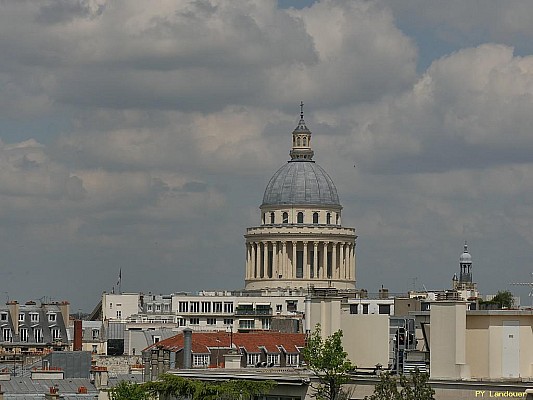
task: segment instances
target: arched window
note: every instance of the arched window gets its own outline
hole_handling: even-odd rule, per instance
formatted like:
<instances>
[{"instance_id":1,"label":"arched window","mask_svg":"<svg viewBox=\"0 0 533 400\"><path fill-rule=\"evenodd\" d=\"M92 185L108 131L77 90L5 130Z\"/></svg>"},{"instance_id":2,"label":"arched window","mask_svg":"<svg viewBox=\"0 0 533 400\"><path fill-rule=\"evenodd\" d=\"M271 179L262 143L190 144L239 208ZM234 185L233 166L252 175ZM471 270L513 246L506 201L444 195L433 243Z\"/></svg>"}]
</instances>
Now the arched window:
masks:
<instances>
[{"instance_id":1,"label":"arched window","mask_svg":"<svg viewBox=\"0 0 533 400\"><path fill-rule=\"evenodd\" d=\"M331 224L331 214L329 213L327 213L326 220L326 224L329 224L327 225Z\"/></svg>"},{"instance_id":2,"label":"arched window","mask_svg":"<svg viewBox=\"0 0 533 400\"><path fill-rule=\"evenodd\" d=\"M298 212L297 217L297 223L303 223L304 221L304 216L303 212Z\"/></svg>"},{"instance_id":3,"label":"arched window","mask_svg":"<svg viewBox=\"0 0 533 400\"><path fill-rule=\"evenodd\" d=\"M288 214L287 212L283 212L282 217L283 221L281 221L285 224L289 223L288 222Z\"/></svg>"},{"instance_id":4,"label":"arched window","mask_svg":"<svg viewBox=\"0 0 533 400\"><path fill-rule=\"evenodd\" d=\"M275 214L276 213L272 212L270 214L270 223L273 224L275 223Z\"/></svg>"},{"instance_id":5,"label":"arched window","mask_svg":"<svg viewBox=\"0 0 533 400\"><path fill-rule=\"evenodd\" d=\"M301 140L299 136L297 139L297 146L300 146L301 144Z\"/></svg>"},{"instance_id":6,"label":"arched window","mask_svg":"<svg viewBox=\"0 0 533 400\"><path fill-rule=\"evenodd\" d=\"M303 146L307 146L307 141L305 137L303 139L303 144L302 142Z\"/></svg>"},{"instance_id":7,"label":"arched window","mask_svg":"<svg viewBox=\"0 0 533 400\"><path fill-rule=\"evenodd\" d=\"M336 213L336 223L338 226L339 222L339 217L340 219L339 213Z\"/></svg>"},{"instance_id":8,"label":"arched window","mask_svg":"<svg viewBox=\"0 0 533 400\"><path fill-rule=\"evenodd\" d=\"M265 213L262 213L262 223L265 224Z\"/></svg>"},{"instance_id":9,"label":"arched window","mask_svg":"<svg viewBox=\"0 0 533 400\"><path fill-rule=\"evenodd\" d=\"M313 215L313 224L318 224L319 215L318 212L314 212Z\"/></svg>"}]
</instances>

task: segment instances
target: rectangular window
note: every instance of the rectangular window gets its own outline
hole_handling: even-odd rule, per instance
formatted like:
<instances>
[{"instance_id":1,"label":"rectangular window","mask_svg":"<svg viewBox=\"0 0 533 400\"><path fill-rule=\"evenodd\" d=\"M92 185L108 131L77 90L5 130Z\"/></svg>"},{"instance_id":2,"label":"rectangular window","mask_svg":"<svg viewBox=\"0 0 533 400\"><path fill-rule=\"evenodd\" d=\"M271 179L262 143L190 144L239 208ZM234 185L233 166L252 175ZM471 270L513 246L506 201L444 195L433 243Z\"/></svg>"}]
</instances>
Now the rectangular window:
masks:
<instances>
[{"instance_id":1,"label":"rectangular window","mask_svg":"<svg viewBox=\"0 0 533 400\"><path fill-rule=\"evenodd\" d=\"M283 305L280 304L276 305L276 310L277 312L281 312L282 310L282 306Z\"/></svg>"},{"instance_id":2,"label":"rectangular window","mask_svg":"<svg viewBox=\"0 0 533 400\"><path fill-rule=\"evenodd\" d=\"M239 328L242 329L254 329L255 325L255 321L253 320L240 320L239 323Z\"/></svg>"},{"instance_id":3,"label":"rectangular window","mask_svg":"<svg viewBox=\"0 0 533 400\"><path fill-rule=\"evenodd\" d=\"M156 304L156 311L161 311L161 305L160 304Z\"/></svg>"},{"instance_id":4,"label":"rectangular window","mask_svg":"<svg viewBox=\"0 0 533 400\"><path fill-rule=\"evenodd\" d=\"M234 311L234 306L232 302L224 302L224 313L228 313L232 314Z\"/></svg>"},{"instance_id":5,"label":"rectangular window","mask_svg":"<svg viewBox=\"0 0 533 400\"><path fill-rule=\"evenodd\" d=\"M7 328L3 328L2 331L2 337L4 342L11 342L12 340L11 329Z\"/></svg>"},{"instance_id":6,"label":"rectangular window","mask_svg":"<svg viewBox=\"0 0 533 400\"><path fill-rule=\"evenodd\" d=\"M216 313L222 313L222 302L213 302L213 312Z\"/></svg>"},{"instance_id":7,"label":"rectangular window","mask_svg":"<svg viewBox=\"0 0 533 400\"><path fill-rule=\"evenodd\" d=\"M286 365L289 366L298 366L299 362L299 354L286 354Z\"/></svg>"},{"instance_id":8,"label":"rectangular window","mask_svg":"<svg viewBox=\"0 0 533 400\"><path fill-rule=\"evenodd\" d=\"M194 313L198 313L200 310L200 303L197 301L192 301L190 304L190 312Z\"/></svg>"},{"instance_id":9,"label":"rectangular window","mask_svg":"<svg viewBox=\"0 0 533 400\"><path fill-rule=\"evenodd\" d=\"M217 319L215 318L207 318L207 325L216 325L217 321Z\"/></svg>"},{"instance_id":10,"label":"rectangular window","mask_svg":"<svg viewBox=\"0 0 533 400\"><path fill-rule=\"evenodd\" d=\"M358 314L358 304L350 304L350 314Z\"/></svg>"},{"instance_id":11,"label":"rectangular window","mask_svg":"<svg viewBox=\"0 0 533 400\"><path fill-rule=\"evenodd\" d=\"M368 314L369 312L369 305L367 304L363 304L363 314Z\"/></svg>"},{"instance_id":12,"label":"rectangular window","mask_svg":"<svg viewBox=\"0 0 533 400\"><path fill-rule=\"evenodd\" d=\"M250 366L254 366L260 362L260 354L258 353L248 353L247 356L247 365Z\"/></svg>"},{"instance_id":13,"label":"rectangular window","mask_svg":"<svg viewBox=\"0 0 533 400\"><path fill-rule=\"evenodd\" d=\"M122 314L121 310L117 310L116 313L116 315L117 319L121 319L122 318Z\"/></svg>"},{"instance_id":14,"label":"rectangular window","mask_svg":"<svg viewBox=\"0 0 533 400\"><path fill-rule=\"evenodd\" d=\"M43 332L41 328L37 328L35 329L34 330L34 336L35 342L40 343L44 342L43 341Z\"/></svg>"},{"instance_id":15,"label":"rectangular window","mask_svg":"<svg viewBox=\"0 0 533 400\"><path fill-rule=\"evenodd\" d=\"M164 304L164 311L166 312L170 311L170 305L168 304Z\"/></svg>"},{"instance_id":16,"label":"rectangular window","mask_svg":"<svg viewBox=\"0 0 533 400\"><path fill-rule=\"evenodd\" d=\"M147 310L148 312L152 312L152 304L147 304Z\"/></svg>"},{"instance_id":17,"label":"rectangular window","mask_svg":"<svg viewBox=\"0 0 533 400\"><path fill-rule=\"evenodd\" d=\"M22 322L25 320L25 316L24 313L19 313L18 317L18 321L21 322Z\"/></svg>"},{"instance_id":18,"label":"rectangular window","mask_svg":"<svg viewBox=\"0 0 533 400\"><path fill-rule=\"evenodd\" d=\"M8 319L8 314L6 313L0 313L0 320L3 321L7 321Z\"/></svg>"},{"instance_id":19,"label":"rectangular window","mask_svg":"<svg viewBox=\"0 0 533 400\"><path fill-rule=\"evenodd\" d=\"M191 318L190 317L189 323L192 325L199 325L200 321L199 318L193 318L195 317Z\"/></svg>"},{"instance_id":20,"label":"rectangular window","mask_svg":"<svg viewBox=\"0 0 533 400\"><path fill-rule=\"evenodd\" d=\"M51 331L52 338L53 340L57 340L61 339L61 333L59 328L52 328Z\"/></svg>"},{"instance_id":21,"label":"rectangular window","mask_svg":"<svg viewBox=\"0 0 533 400\"><path fill-rule=\"evenodd\" d=\"M193 367L206 367L210 364L210 359L209 354L193 354Z\"/></svg>"},{"instance_id":22,"label":"rectangular window","mask_svg":"<svg viewBox=\"0 0 533 400\"><path fill-rule=\"evenodd\" d=\"M202 307L202 313L210 313L211 311L211 302L202 301L201 305Z\"/></svg>"},{"instance_id":23,"label":"rectangular window","mask_svg":"<svg viewBox=\"0 0 533 400\"><path fill-rule=\"evenodd\" d=\"M37 313L30 313L30 321L33 322L39 322L39 314Z\"/></svg>"},{"instance_id":24,"label":"rectangular window","mask_svg":"<svg viewBox=\"0 0 533 400\"><path fill-rule=\"evenodd\" d=\"M279 354L269 354L271 353L267 354L267 365L274 366L279 366Z\"/></svg>"},{"instance_id":25,"label":"rectangular window","mask_svg":"<svg viewBox=\"0 0 533 400\"><path fill-rule=\"evenodd\" d=\"M181 327L182 326L186 326L186 322L185 318L177 318L177 325Z\"/></svg>"},{"instance_id":26,"label":"rectangular window","mask_svg":"<svg viewBox=\"0 0 533 400\"><path fill-rule=\"evenodd\" d=\"M21 342L27 342L28 340L28 329L26 328L21 328L20 331L20 338Z\"/></svg>"},{"instance_id":27,"label":"rectangular window","mask_svg":"<svg viewBox=\"0 0 533 400\"><path fill-rule=\"evenodd\" d=\"M48 316L48 321L50 322L54 322L56 321L56 317L57 317L55 313L49 313Z\"/></svg>"},{"instance_id":28,"label":"rectangular window","mask_svg":"<svg viewBox=\"0 0 533 400\"><path fill-rule=\"evenodd\" d=\"M231 318L225 318L223 321L224 325L233 325L233 319Z\"/></svg>"},{"instance_id":29,"label":"rectangular window","mask_svg":"<svg viewBox=\"0 0 533 400\"><path fill-rule=\"evenodd\" d=\"M271 322L270 318L261 318L262 328L264 330L270 330L271 326Z\"/></svg>"},{"instance_id":30,"label":"rectangular window","mask_svg":"<svg viewBox=\"0 0 533 400\"><path fill-rule=\"evenodd\" d=\"M178 304L178 309L180 313L184 312L188 312L188 302L186 301L180 301Z\"/></svg>"},{"instance_id":31,"label":"rectangular window","mask_svg":"<svg viewBox=\"0 0 533 400\"><path fill-rule=\"evenodd\" d=\"M390 305L388 304L379 304L378 307L378 313L381 314L385 314L390 315Z\"/></svg>"},{"instance_id":32,"label":"rectangular window","mask_svg":"<svg viewBox=\"0 0 533 400\"><path fill-rule=\"evenodd\" d=\"M96 354L97 352L97 345L92 345L92 353Z\"/></svg>"},{"instance_id":33,"label":"rectangular window","mask_svg":"<svg viewBox=\"0 0 533 400\"><path fill-rule=\"evenodd\" d=\"M92 339L94 340L98 340L100 335L100 333L99 329L92 329Z\"/></svg>"}]
</instances>

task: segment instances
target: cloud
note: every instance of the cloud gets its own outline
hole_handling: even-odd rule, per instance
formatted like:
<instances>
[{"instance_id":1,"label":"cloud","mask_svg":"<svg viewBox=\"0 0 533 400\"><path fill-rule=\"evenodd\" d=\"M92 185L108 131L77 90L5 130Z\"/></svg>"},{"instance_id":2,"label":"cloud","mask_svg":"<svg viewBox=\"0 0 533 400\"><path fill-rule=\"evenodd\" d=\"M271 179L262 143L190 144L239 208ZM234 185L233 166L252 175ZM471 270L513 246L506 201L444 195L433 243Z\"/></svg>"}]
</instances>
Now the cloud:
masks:
<instances>
[{"instance_id":1,"label":"cloud","mask_svg":"<svg viewBox=\"0 0 533 400\"><path fill-rule=\"evenodd\" d=\"M352 1L318 1L300 9L278 9L276 1L161 1L150 5L137 1L4 2L0 20L0 136L0 263L18 268L10 274L11 290L27 295L28 277L43 286L89 308L122 266L127 290L171 291L242 287L244 262L242 234L259 221L259 205L268 179L288 158L290 134L297 124L300 100L305 101L305 120L312 131L315 158L335 180L343 205L343 223L358 228L358 285L373 290L383 284L399 292L411 287L414 276L430 287L446 287L456 269L464 238L470 240L480 286L489 290L501 283L494 279L502 262L509 263L509 277L521 274L531 246L531 134L532 59L521 42L515 47L486 40L503 37L512 28L487 26L488 33L479 31L483 21L496 21L504 10L492 5L472 18L472 28L467 24L472 2L450 2L450 8L464 13L443 12L444 21L438 32L458 32L459 38L435 39L428 27L443 6L434 2L434 10L418 2ZM419 73L419 49L425 45L422 37L432 39L430 44L457 43L457 48L441 54ZM69 273L77 289L57 288L55 279ZM417 36L403 28L408 15L426 35ZM512 22L521 16L514 2L506 12ZM517 23L516 35L530 35L527 25ZM461 38L478 38L483 41L465 46ZM213 272L222 278L213 283ZM421 13L408 13L418 6Z\"/></svg>"}]
</instances>

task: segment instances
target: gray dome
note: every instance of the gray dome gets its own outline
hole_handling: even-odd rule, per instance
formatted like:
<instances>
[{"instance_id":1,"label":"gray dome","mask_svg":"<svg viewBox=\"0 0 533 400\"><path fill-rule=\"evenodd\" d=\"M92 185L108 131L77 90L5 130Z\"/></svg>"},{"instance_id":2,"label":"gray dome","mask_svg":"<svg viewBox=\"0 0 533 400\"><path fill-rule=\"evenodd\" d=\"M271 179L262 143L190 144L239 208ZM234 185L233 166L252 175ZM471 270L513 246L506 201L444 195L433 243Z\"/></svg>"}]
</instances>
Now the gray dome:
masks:
<instances>
[{"instance_id":1,"label":"gray dome","mask_svg":"<svg viewBox=\"0 0 533 400\"><path fill-rule=\"evenodd\" d=\"M339 200L336 188L332 180L325 170L313 161L305 160L291 160L280 168L269 181L264 194L262 206L275 205L315 205L340 206Z\"/></svg>"}]
</instances>

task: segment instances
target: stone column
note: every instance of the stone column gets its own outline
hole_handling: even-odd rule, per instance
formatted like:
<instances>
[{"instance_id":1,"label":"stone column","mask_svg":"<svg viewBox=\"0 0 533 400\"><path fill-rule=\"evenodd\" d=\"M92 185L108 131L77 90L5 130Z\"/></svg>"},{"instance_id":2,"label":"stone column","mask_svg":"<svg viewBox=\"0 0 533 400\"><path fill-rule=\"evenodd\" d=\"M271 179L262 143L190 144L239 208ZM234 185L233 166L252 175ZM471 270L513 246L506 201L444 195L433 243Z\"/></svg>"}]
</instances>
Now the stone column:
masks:
<instances>
[{"instance_id":1,"label":"stone column","mask_svg":"<svg viewBox=\"0 0 533 400\"><path fill-rule=\"evenodd\" d=\"M356 280L356 243L354 243L353 246L353 259L352 276L352 280Z\"/></svg>"},{"instance_id":2,"label":"stone column","mask_svg":"<svg viewBox=\"0 0 533 400\"><path fill-rule=\"evenodd\" d=\"M250 275L250 243L246 242L246 262L245 275L245 279L249 279Z\"/></svg>"},{"instance_id":3,"label":"stone column","mask_svg":"<svg viewBox=\"0 0 533 400\"><path fill-rule=\"evenodd\" d=\"M318 274L318 243L319 242L315 241L313 243L314 248L313 261L314 275L314 279L316 279L319 277Z\"/></svg>"},{"instance_id":4,"label":"stone column","mask_svg":"<svg viewBox=\"0 0 533 400\"><path fill-rule=\"evenodd\" d=\"M272 273L274 278L277 279L279 275L278 269L277 250L277 241L273 241L272 243L273 251L273 259L272 263L273 263L272 269Z\"/></svg>"},{"instance_id":5,"label":"stone column","mask_svg":"<svg viewBox=\"0 0 533 400\"><path fill-rule=\"evenodd\" d=\"M292 261L290 270L289 277L290 278L292 279L296 277L296 254L297 242L293 241L292 241Z\"/></svg>"},{"instance_id":6,"label":"stone column","mask_svg":"<svg viewBox=\"0 0 533 400\"><path fill-rule=\"evenodd\" d=\"M338 279L339 276L337 266L337 254L336 256L337 250L337 242L333 242L332 245L332 278L334 279Z\"/></svg>"},{"instance_id":7,"label":"stone column","mask_svg":"<svg viewBox=\"0 0 533 400\"><path fill-rule=\"evenodd\" d=\"M309 270L309 268L307 264L308 254L308 243L309 242L305 241L303 243L303 278L305 279L309 279L310 275Z\"/></svg>"},{"instance_id":8,"label":"stone column","mask_svg":"<svg viewBox=\"0 0 533 400\"><path fill-rule=\"evenodd\" d=\"M321 272L321 278L323 279L327 279L328 275L327 274L327 259L328 247L329 243L325 241L323 243L323 264Z\"/></svg>"},{"instance_id":9,"label":"stone column","mask_svg":"<svg viewBox=\"0 0 533 400\"><path fill-rule=\"evenodd\" d=\"M264 278L268 277L268 243L269 242L265 241L263 243L263 271L262 278Z\"/></svg>"},{"instance_id":10,"label":"stone column","mask_svg":"<svg viewBox=\"0 0 533 400\"><path fill-rule=\"evenodd\" d=\"M257 278L257 264L256 259L257 261L256 254L256 243L254 242L251 243L252 260L251 264L252 272L251 271L253 279Z\"/></svg>"},{"instance_id":11,"label":"stone column","mask_svg":"<svg viewBox=\"0 0 533 400\"><path fill-rule=\"evenodd\" d=\"M354 276L354 272L355 264L354 266L355 256L354 258L355 251L354 244L351 244L350 253L350 260L349 279L352 280L353 280Z\"/></svg>"},{"instance_id":12,"label":"stone column","mask_svg":"<svg viewBox=\"0 0 533 400\"><path fill-rule=\"evenodd\" d=\"M345 279L345 268L344 251L345 243L340 243L339 270L340 277L341 279Z\"/></svg>"},{"instance_id":13,"label":"stone column","mask_svg":"<svg viewBox=\"0 0 533 400\"><path fill-rule=\"evenodd\" d=\"M287 259L287 242L285 241L282 242L282 247L281 274L284 280L285 279L287 278L287 273L286 271L288 262Z\"/></svg>"}]
</instances>

